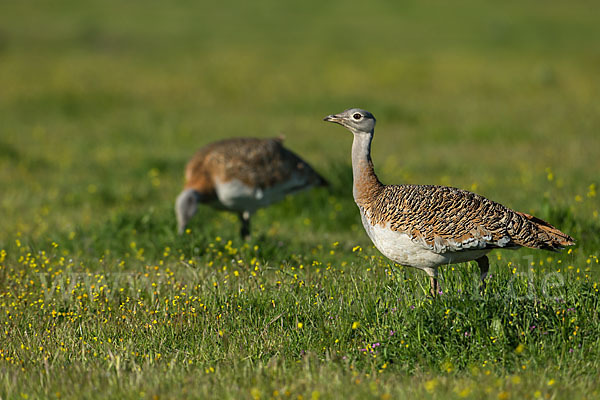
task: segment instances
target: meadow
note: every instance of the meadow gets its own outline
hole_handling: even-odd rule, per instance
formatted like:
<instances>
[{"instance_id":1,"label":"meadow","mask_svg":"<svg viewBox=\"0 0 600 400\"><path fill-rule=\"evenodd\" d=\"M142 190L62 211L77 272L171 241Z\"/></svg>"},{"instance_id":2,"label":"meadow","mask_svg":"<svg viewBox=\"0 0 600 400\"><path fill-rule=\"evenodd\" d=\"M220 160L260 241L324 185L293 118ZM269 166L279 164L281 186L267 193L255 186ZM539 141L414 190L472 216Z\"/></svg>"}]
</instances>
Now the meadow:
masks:
<instances>
[{"instance_id":1,"label":"meadow","mask_svg":"<svg viewBox=\"0 0 600 400\"><path fill-rule=\"evenodd\" d=\"M0 2L0 398L224 398L273 399L394 398L592 399L600 397L599 211L600 131L600 27L594 1L501 2L457 1L292 2L92 1ZM324 116L355 106L367 109L378 118L372 152L376 170L384 183L444 184L471 190L518 210L544 218L576 239L577 245L560 253L527 250L491 252L488 288L481 294L476 284L477 266L469 264L441 268L443 293L434 300L427 295L429 282L424 273L390 263L371 245L352 199L349 132L322 121ZM219 138L242 136L279 136L332 183L330 188L301 193L256 214L250 241L239 239L237 216L202 207L185 235L178 237L172 203L182 187L184 165L196 148Z\"/></svg>"}]
</instances>

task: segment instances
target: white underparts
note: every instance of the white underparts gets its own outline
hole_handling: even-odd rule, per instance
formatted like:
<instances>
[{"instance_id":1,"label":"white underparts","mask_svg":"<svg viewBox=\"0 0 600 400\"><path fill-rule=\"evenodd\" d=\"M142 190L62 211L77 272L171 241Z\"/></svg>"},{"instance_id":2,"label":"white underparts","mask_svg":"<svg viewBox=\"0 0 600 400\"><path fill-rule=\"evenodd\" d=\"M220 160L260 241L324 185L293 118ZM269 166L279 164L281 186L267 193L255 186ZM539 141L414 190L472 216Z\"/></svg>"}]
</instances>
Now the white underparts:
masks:
<instances>
[{"instance_id":1,"label":"white underparts","mask_svg":"<svg viewBox=\"0 0 600 400\"><path fill-rule=\"evenodd\" d=\"M401 265L408 266L425 270L430 275L438 266L469 261L477 259L489 252L489 249L473 249L457 251L450 251L438 252L418 239L411 238L408 234L394 231L388 228L387 225L372 225L361 208L361 216L364 228L377 249L385 256L395 262Z\"/></svg>"},{"instance_id":2,"label":"white underparts","mask_svg":"<svg viewBox=\"0 0 600 400\"><path fill-rule=\"evenodd\" d=\"M283 199L286 195L307 187L305 178L294 173L291 178L283 182L268 188L251 187L237 179L232 179L226 182L216 181L215 185L217 196L222 206L233 211L237 211L241 212L246 211L252 213L258 209Z\"/></svg>"}]
</instances>

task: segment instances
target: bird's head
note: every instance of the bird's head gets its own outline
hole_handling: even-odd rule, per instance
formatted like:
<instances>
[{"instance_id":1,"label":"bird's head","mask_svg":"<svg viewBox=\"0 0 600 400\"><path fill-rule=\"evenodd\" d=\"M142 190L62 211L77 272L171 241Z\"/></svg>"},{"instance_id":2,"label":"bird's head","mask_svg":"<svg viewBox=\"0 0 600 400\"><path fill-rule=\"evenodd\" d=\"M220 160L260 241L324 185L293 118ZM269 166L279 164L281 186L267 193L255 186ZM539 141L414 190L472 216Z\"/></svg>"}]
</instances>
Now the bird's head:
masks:
<instances>
[{"instance_id":1,"label":"bird's head","mask_svg":"<svg viewBox=\"0 0 600 400\"><path fill-rule=\"evenodd\" d=\"M202 197L199 192L192 189L186 189L180 193L175 202L175 210L178 226L178 233L183 234L189 220L193 217L196 212L198 207L198 203L202 201Z\"/></svg>"},{"instance_id":2,"label":"bird's head","mask_svg":"<svg viewBox=\"0 0 600 400\"><path fill-rule=\"evenodd\" d=\"M324 118L324 121L337 123L345 127L355 134L363 133L369 134L373 134L376 121L374 116L368 111L357 108L352 108L339 113L330 115Z\"/></svg>"}]
</instances>

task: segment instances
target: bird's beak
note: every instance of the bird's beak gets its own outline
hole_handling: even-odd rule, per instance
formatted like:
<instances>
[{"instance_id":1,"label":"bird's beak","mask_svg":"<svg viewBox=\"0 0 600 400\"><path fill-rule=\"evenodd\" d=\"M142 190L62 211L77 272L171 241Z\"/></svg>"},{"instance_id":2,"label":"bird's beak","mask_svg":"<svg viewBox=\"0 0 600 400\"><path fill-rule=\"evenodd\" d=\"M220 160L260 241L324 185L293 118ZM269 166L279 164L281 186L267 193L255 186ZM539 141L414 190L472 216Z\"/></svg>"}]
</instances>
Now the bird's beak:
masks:
<instances>
[{"instance_id":1,"label":"bird's beak","mask_svg":"<svg viewBox=\"0 0 600 400\"><path fill-rule=\"evenodd\" d=\"M323 119L324 121L337 123L341 125L342 125L342 117L338 115L333 114L327 116Z\"/></svg>"}]
</instances>

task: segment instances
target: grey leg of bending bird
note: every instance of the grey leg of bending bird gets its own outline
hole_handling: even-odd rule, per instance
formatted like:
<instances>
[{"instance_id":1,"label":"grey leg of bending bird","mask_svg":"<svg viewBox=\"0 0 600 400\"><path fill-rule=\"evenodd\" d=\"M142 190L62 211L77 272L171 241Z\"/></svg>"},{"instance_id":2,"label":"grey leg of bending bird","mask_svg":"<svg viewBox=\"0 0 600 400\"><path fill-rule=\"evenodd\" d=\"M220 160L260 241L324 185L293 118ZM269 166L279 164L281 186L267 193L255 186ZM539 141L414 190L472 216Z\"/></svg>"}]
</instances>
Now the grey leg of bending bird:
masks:
<instances>
[{"instance_id":1,"label":"grey leg of bending bird","mask_svg":"<svg viewBox=\"0 0 600 400\"><path fill-rule=\"evenodd\" d=\"M247 211L245 211L239 214L239 215L241 223L241 235L242 239L246 240L249 239L250 235L250 213Z\"/></svg>"}]
</instances>

